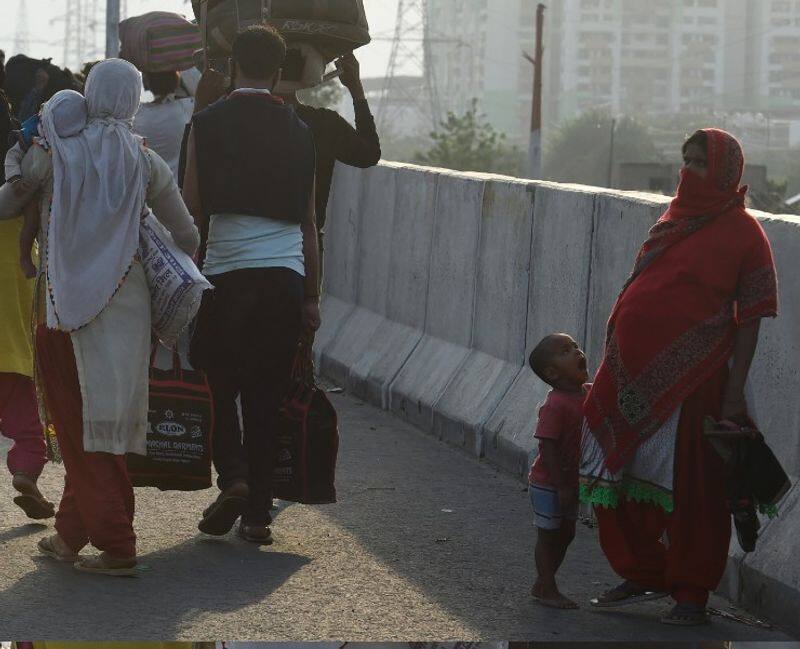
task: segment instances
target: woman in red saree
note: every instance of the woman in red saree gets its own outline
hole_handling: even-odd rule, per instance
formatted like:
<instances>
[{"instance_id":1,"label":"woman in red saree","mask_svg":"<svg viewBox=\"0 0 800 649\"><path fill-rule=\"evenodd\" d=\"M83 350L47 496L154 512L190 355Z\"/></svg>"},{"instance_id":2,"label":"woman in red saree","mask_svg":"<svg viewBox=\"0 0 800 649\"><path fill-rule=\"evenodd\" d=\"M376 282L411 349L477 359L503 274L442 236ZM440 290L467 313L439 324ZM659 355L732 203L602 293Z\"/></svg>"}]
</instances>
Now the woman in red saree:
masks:
<instances>
[{"instance_id":1,"label":"woman in red saree","mask_svg":"<svg viewBox=\"0 0 800 649\"><path fill-rule=\"evenodd\" d=\"M586 426L582 450L582 500L596 507L601 545L612 567L626 581L593 601L595 606L615 606L669 595L678 603L662 622L687 625L707 623L706 605L709 593L717 587L725 569L731 529L722 462L703 436L704 417L742 422L748 413L743 390L758 340L760 318L777 316L777 283L771 247L761 226L743 207L747 187L739 188L744 165L743 149L735 138L721 130L708 129L695 133L684 145L684 164L676 198L651 231L636 260L634 270L615 305L608 324L605 356L585 404ZM668 544L661 542L666 531Z\"/></svg>"}]
</instances>

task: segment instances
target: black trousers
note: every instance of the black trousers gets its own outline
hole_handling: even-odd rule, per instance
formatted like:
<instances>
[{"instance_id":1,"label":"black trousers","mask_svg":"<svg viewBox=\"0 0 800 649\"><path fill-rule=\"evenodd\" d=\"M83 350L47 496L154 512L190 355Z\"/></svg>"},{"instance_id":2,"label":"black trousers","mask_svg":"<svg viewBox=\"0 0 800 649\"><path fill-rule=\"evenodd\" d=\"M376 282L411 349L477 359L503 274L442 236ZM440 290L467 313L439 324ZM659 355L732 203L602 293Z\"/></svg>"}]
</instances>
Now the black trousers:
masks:
<instances>
[{"instance_id":1,"label":"black trousers","mask_svg":"<svg viewBox=\"0 0 800 649\"><path fill-rule=\"evenodd\" d=\"M274 429L280 403L286 392L300 336L304 290L303 277L287 268L259 268L233 271L208 278L215 288L204 296L192 341L191 364L206 371L214 400L213 461L218 474L218 487L223 490L236 481L246 481L250 488L250 503L242 521L247 525L259 526L271 524L272 478L274 462ZM241 397L243 427L240 428L236 398Z\"/></svg>"}]
</instances>

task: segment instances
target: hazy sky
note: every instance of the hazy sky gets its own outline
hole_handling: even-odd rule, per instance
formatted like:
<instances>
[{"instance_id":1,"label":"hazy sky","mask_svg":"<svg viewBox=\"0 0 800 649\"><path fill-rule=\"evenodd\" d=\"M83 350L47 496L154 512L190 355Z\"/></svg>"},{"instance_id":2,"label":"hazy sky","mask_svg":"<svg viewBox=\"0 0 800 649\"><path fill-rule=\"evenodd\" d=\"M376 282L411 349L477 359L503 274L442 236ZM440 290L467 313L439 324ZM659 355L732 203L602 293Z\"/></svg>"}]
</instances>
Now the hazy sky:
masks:
<instances>
[{"instance_id":1,"label":"hazy sky","mask_svg":"<svg viewBox=\"0 0 800 649\"><path fill-rule=\"evenodd\" d=\"M67 6L67 0L24 0L28 8L28 30L30 46L28 54L37 57L53 57L55 63L61 64L63 57L63 41L64 23L58 19L63 16ZM384 37L392 34L394 28L397 0L364 0L373 36ZM364 76L383 76L388 62L390 45L387 41L379 40L359 50L357 54L361 62ZM9 56L14 53L14 40L18 25L20 0L1 0L3 7L4 19L0 32L0 46ZM155 10L173 11L192 15L191 5L183 0L128 0L128 16ZM100 0L100 5L105 6L104 0Z\"/></svg>"}]
</instances>

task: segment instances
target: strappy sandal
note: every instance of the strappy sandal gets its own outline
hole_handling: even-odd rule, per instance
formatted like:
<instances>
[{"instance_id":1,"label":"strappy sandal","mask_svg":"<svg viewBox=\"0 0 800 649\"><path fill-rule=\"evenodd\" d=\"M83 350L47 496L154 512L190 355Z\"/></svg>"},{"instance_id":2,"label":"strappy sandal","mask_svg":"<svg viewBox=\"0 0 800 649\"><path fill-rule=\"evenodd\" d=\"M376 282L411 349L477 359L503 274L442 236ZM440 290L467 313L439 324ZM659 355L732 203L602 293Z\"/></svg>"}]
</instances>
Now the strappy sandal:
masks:
<instances>
[{"instance_id":1,"label":"strappy sandal","mask_svg":"<svg viewBox=\"0 0 800 649\"><path fill-rule=\"evenodd\" d=\"M689 603L677 603L668 614L661 619L662 624L680 626L699 626L709 624L710 620L706 609Z\"/></svg>"},{"instance_id":2,"label":"strappy sandal","mask_svg":"<svg viewBox=\"0 0 800 649\"><path fill-rule=\"evenodd\" d=\"M59 536L55 535L54 535L40 539L37 544L40 553L59 562L68 563L74 563L79 560L79 555L73 552L67 553L61 553L56 549L54 541Z\"/></svg>"},{"instance_id":3,"label":"strappy sandal","mask_svg":"<svg viewBox=\"0 0 800 649\"><path fill-rule=\"evenodd\" d=\"M269 545L273 543L273 539L271 529L267 526L249 526L240 523L237 529L237 535L241 538L249 542L265 545Z\"/></svg>"},{"instance_id":4,"label":"strappy sandal","mask_svg":"<svg viewBox=\"0 0 800 649\"><path fill-rule=\"evenodd\" d=\"M249 489L245 483L237 483L222 493L214 503L203 512L203 517L197 527L202 533L216 536L223 536L231 530L239 517L244 513L248 505Z\"/></svg>"},{"instance_id":5,"label":"strappy sandal","mask_svg":"<svg viewBox=\"0 0 800 649\"><path fill-rule=\"evenodd\" d=\"M75 562L74 566L76 570L88 573L108 576L125 577L134 577L138 575L137 562L136 558L128 559L114 559L104 552L97 557L89 557L80 559Z\"/></svg>"},{"instance_id":6,"label":"strappy sandal","mask_svg":"<svg viewBox=\"0 0 800 649\"><path fill-rule=\"evenodd\" d=\"M642 602L657 600L667 597L667 593L658 591L652 591L642 587L630 581L626 581L596 598L593 598L590 602L591 606L597 608L613 608L626 606Z\"/></svg>"}]
</instances>

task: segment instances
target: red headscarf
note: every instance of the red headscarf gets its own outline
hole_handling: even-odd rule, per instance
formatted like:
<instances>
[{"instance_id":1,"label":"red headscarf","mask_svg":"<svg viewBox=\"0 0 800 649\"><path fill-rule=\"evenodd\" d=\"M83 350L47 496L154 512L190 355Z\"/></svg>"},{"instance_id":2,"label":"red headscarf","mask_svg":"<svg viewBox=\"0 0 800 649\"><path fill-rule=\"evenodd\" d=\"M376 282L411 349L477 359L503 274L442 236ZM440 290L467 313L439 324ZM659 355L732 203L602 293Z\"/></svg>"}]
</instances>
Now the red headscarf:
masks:
<instances>
[{"instance_id":1,"label":"red headscarf","mask_svg":"<svg viewBox=\"0 0 800 649\"><path fill-rule=\"evenodd\" d=\"M642 442L657 431L687 397L730 358L738 321L777 314L777 291L771 248L758 222L743 209L746 189L739 187L744 165L743 149L733 136L718 129L706 129L708 173L705 179L693 171L683 169L676 197L654 227L638 254L633 272L624 286L609 319L604 359L585 404L588 425L604 452L606 468L614 474L624 466Z\"/></svg>"},{"instance_id":2,"label":"red headscarf","mask_svg":"<svg viewBox=\"0 0 800 649\"><path fill-rule=\"evenodd\" d=\"M739 187L744 168L744 156L742 146L734 136L722 130L710 128L698 132L705 133L707 140L707 176L703 178L695 172L684 168L680 172L680 180L676 195L669 208L650 231L649 237L638 253L633 272L623 289L623 293L634 279L657 257L674 244L696 231L721 214L738 209L744 209L747 186Z\"/></svg>"}]
</instances>

